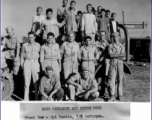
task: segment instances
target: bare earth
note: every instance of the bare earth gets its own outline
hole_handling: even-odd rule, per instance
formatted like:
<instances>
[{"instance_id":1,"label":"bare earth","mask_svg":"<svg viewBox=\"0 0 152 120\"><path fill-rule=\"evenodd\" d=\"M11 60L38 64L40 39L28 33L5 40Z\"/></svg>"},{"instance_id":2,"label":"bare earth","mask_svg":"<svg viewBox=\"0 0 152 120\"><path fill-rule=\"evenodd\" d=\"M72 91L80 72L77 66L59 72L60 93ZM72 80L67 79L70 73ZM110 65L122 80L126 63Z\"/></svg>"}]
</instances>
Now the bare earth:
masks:
<instances>
[{"instance_id":1,"label":"bare earth","mask_svg":"<svg viewBox=\"0 0 152 120\"><path fill-rule=\"evenodd\" d=\"M134 65L130 66L130 67L132 71L132 75L126 75L126 79L124 89L124 94L125 98L124 101L129 102L150 102L150 88L151 84L150 79L150 65L147 65L147 67L139 66L132 66Z\"/></svg>"}]
</instances>

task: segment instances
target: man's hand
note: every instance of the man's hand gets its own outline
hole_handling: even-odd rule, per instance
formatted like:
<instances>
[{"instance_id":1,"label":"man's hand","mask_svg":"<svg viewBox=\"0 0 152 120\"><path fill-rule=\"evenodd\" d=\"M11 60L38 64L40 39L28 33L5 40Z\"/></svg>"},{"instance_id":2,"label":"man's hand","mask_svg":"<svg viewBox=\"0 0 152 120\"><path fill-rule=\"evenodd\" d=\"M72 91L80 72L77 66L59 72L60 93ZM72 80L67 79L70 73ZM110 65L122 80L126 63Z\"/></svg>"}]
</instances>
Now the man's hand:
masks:
<instances>
[{"instance_id":1,"label":"man's hand","mask_svg":"<svg viewBox=\"0 0 152 120\"><path fill-rule=\"evenodd\" d=\"M19 57L15 57L14 62L17 62L19 59Z\"/></svg>"},{"instance_id":2,"label":"man's hand","mask_svg":"<svg viewBox=\"0 0 152 120\"><path fill-rule=\"evenodd\" d=\"M90 94L91 93L87 92L84 97L86 101L87 100L88 100Z\"/></svg>"},{"instance_id":3,"label":"man's hand","mask_svg":"<svg viewBox=\"0 0 152 120\"><path fill-rule=\"evenodd\" d=\"M53 101L52 94L48 97L48 101Z\"/></svg>"},{"instance_id":4,"label":"man's hand","mask_svg":"<svg viewBox=\"0 0 152 120\"><path fill-rule=\"evenodd\" d=\"M82 91L83 90L81 85L79 85L77 86L80 91Z\"/></svg>"}]
</instances>

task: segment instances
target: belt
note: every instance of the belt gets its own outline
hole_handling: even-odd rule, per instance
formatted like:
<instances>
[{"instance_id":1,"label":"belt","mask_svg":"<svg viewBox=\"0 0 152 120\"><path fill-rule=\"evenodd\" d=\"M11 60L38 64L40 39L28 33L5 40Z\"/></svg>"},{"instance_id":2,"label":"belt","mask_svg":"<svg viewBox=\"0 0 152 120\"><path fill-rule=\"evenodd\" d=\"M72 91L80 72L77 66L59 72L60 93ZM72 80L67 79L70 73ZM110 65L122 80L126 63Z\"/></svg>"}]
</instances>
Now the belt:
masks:
<instances>
[{"instance_id":1,"label":"belt","mask_svg":"<svg viewBox=\"0 0 152 120\"><path fill-rule=\"evenodd\" d=\"M44 60L48 60L55 61L58 59L50 58L44 58Z\"/></svg>"},{"instance_id":2,"label":"belt","mask_svg":"<svg viewBox=\"0 0 152 120\"><path fill-rule=\"evenodd\" d=\"M86 59L81 61L85 62L94 62L96 60L88 59Z\"/></svg>"},{"instance_id":3,"label":"belt","mask_svg":"<svg viewBox=\"0 0 152 120\"><path fill-rule=\"evenodd\" d=\"M31 59L27 58L25 59L33 62L38 61L38 59Z\"/></svg>"}]
</instances>

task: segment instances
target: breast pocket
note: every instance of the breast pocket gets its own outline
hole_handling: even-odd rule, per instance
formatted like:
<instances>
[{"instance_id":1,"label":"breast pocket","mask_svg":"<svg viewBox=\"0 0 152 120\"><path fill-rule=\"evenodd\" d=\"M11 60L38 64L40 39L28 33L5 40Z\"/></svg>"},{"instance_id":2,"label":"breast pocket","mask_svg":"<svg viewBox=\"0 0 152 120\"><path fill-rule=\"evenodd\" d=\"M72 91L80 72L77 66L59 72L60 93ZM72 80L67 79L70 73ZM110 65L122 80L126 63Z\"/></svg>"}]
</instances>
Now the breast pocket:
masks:
<instances>
[{"instance_id":1,"label":"breast pocket","mask_svg":"<svg viewBox=\"0 0 152 120\"><path fill-rule=\"evenodd\" d=\"M53 54L53 56L57 56L58 54L58 49L54 49Z\"/></svg>"},{"instance_id":2,"label":"breast pocket","mask_svg":"<svg viewBox=\"0 0 152 120\"><path fill-rule=\"evenodd\" d=\"M70 48L66 48L65 50L65 54L68 55L70 55L72 51L71 50Z\"/></svg>"},{"instance_id":3,"label":"breast pocket","mask_svg":"<svg viewBox=\"0 0 152 120\"><path fill-rule=\"evenodd\" d=\"M17 44L16 40L13 40L11 45L12 46L10 47L15 49L17 45Z\"/></svg>"}]
</instances>

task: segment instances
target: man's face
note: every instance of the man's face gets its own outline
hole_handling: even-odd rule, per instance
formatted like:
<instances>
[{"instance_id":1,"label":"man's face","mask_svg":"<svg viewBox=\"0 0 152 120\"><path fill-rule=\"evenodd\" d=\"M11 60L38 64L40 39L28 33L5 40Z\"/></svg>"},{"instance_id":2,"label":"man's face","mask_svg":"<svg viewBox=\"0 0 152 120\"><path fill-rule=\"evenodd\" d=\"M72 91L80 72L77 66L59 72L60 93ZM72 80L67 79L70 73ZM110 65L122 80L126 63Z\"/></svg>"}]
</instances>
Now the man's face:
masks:
<instances>
[{"instance_id":1,"label":"man's face","mask_svg":"<svg viewBox=\"0 0 152 120\"><path fill-rule=\"evenodd\" d=\"M47 18L51 19L52 17L53 12L52 14L52 12L48 12L47 14Z\"/></svg>"},{"instance_id":2,"label":"man's face","mask_svg":"<svg viewBox=\"0 0 152 120\"><path fill-rule=\"evenodd\" d=\"M106 15L109 19L111 14L110 12L107 12Z\"/></svg>"},{"instance_id":3,"label":"man's face","mask_svg":"<svg viewBox=\"0 0 152 120\"><path fill-rule=\"evenodd\" d=\"M42 9L39 8L37 11L37 15L42 15Z\"/></svg>"},{"instance_id":4,"label":"man's face","mask_svg":"<svg viewBox=\"0 0 152 120\"><path fill-rule=\"evenodd\" d=\"M75 37L73 33L69 35L69 42L73 42L75 39Z\"/></svg>"},{"instance_id":5,"label":"man's face","mask_svg":"<svg viewBox=\"0 0 152 120\"><path fill-rule=\"evenodd\" d=\"M35 40L35 36L33 34L29 34L28 37L30 43L34 41Z\"/></svg>"},{"instance_id":6,"label":"man's face","mask_svg":"<svg viewBox=\"0 0 152 120\"><path fill-rule=\"evenodd\" d=\"M113 14L112 16L112 20L116 20L116 14Z\"/></svg>"},{"instance_id":7,"label":"man's face","mask_svg":"<svg viewBox=\"0 0 152 120\"><path fill-rule=\"evenodd\" d=\"M102 11L101 14L101 16L105 16L105 11Z\"/></svg>"},{"instance_id":8,"label":"man's face","mask_svg":"<svg viewBox=\"0 0 152 120\"><path fill-rule=\"evenodd\" d=\"M87 10L90 14L92 11L92 6L88 5L87 8Z\"/></svg>"},{"instance_id":9,"label":"man's face","mask_svg":"<svg viewBox=\"0 0 152 120\"><path fill-rule=\"evenodd\" d=\"M78 14L78 16L77 16L79 20L82 18L82 14Z\"/></svg>"},{"instance_id":10,"label":"man's face","mask_svg":"<svg viewBox=\"0 0 152 120\"><path fill-rule=\"evenodd\" d=\"M118 34L114 34L113 36L114 38L114 42L117 43L119 42L119 35Z\"/></svg>"},{"instance_id":11,"label":"man's face","mask_svg":"<svg viewBox=\"0 0 152 120\"><path fill-rule=\"evenodd\" d=\"M67 0L63 0L63 5L66 6L67 6L68 2Z\"/></svg>"},{"instance_id":12,"label":"man's face","mask_svg":"<svg viewBox=\"0 0 152 120\"><path fill-rule=\"evenodd\" d=\"M86 79L89 77L89 72L88 71L86 72L87 71L83 72L83 78Z\"/></svg>"},{"instance_id":13,"label":"man's face","mask_svg":"<svg viewBox=\"0 0 152 120\"><path fill-rule=\"evenodd\" d=\"M71 8L74 9L75 9L75 5L76 5L73 1L70 5Z\"/></svg>"},{"instance_id":14,"label":"man's face","mask_svg":"<svg viewBox=\"0 0 152 120\"><path fill-rule=\"evenodd\" d=\"M52 77L53 71L51 70L47 70L46 73L47 77L50 78Z\"/></svg>"},{"instance_id":15,"label":"man's face","mask_svg":"<svg viewBox=\"0 0 152 120\"><path fill-rule=\"evenodd\" d=\"M86 39L86 44L87 46L91 45L92 42L91 39Z\"/></svg>"},{"instance_id":16,"label":"man's face","mask_svg":"<svg viewBox=\"0 0 152 120\"><path fill-rule=\"evenodd\" d=\"M102 40L105 39L106 35L105 36L105 32L101 32L101 38Z\"/></svg>"},{"instance_id":17,"label":"man's face","mask_svg":"<svg viewBox=\"0 0 152 120\"><path fill-rule=\"evenodd\" d=\"M99 8L98 6L98 11L100 12L102 8L101 5Z\"/></svg>"},{"instance_id":18,"label":"man's face","mask_svg":"<svg viewBox=\"0 0 152 120\"><path fill-rule=\"evenodd\" d=\"M97 18L97 16L98 14L97 11L94 13Z\"/></svg>"},{"instance_id":19,"label":"man's face","mask_svg":"<svg viewBox=\"0 0 152 120\"><path fill-rule=\"evenodd\" d=\"M55 41L54 37L53 36L49 36L47 37L47 41L50 45L50 43L54 43Z\"/></svg>"},{"instance_id":20,"label":"man's face","mask_svg":"<svg viewBox=\"0 0 152 120\"><path fill-rule=\"evenodd\" d=\"M11 37L15 34L14 33L12 28L8 28L6 31L7 35L10 37Z\"/></svg>"}]
</instances>

